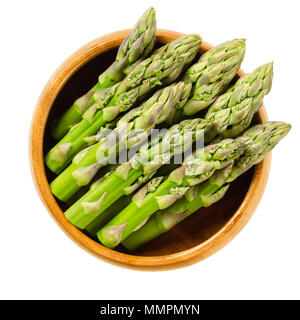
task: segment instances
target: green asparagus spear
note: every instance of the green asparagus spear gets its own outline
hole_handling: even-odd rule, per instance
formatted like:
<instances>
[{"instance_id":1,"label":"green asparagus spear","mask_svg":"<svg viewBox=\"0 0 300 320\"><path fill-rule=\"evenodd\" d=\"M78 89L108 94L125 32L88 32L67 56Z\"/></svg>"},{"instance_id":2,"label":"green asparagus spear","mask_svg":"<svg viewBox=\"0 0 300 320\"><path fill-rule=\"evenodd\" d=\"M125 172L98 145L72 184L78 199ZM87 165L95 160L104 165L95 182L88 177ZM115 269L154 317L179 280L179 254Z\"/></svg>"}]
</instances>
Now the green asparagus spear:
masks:
<instances>
[{"instance_id":1,"label":"green asparagus spear","mask_svg":"<svg viewBox=\"0 0 300 320\"><path fill-rule=\"evenodd\" d=\"M178 78L184 67L193 60L199 48L201 41L200 35L187 35L177 39L155 51L149 58L139 63L124 80L109 88L104 90L95 92L93 95L96 102L85 112L81 121L71 129L67 135L53 148L49 152L46 157L46 164L53 172L58 173L62 171L76 154L86 146L85 138L93 135L106 123L111 121L117 117L120 113L128 110L136 103L138 99L144 96L158 86L172 83Z\"/></svg>"},{"instance_id":2,"label":"green asparagus spear","mask_svg":"<svg viewBox=\"0 0 300 320\"><path fill-rule=\"evenodd\" d=\"M129 35L125 38L120 46L114 63L103 73L99 76L97 84L87 93L78 99L73 104L54 125L52 129L52 134L55 139L59 140L69 131L70 127L80 121L84 112L95 102L93 92L108 88L120 81L125 77L124 71L130 66L143 57L146 57L153 49L155 42L156 22L154 9L151 8L146 11L133 28Z\"/></svg>"},{"instance_id":3,"label":"green asparagus spear","mask_svg":"<svg viewBox=\"0 0 300 320\"><path fill-rule=\"evenodd\" d=\"M143 146L136 155L127 162L119 166L108 178L104 180L92 190L85 195L72 206L65 213L66 218L72 223L79 228L84 228L95 219L102 214L105 209L118 200L121 196L132 193L144 183L148 181L156 172L159 168L169 161L174 155L181 154L190 148L193 142L202 137L213 127L213 123L209 120L197 119L190 119L173 126L163 135L154 140L149 147ZM89 213L92 206L94 209L91 215Z\"/></svg>"},{"instance_id":4,"label":"green asparagus spear","mask_svg":"<svg viewBox=\"0 0 300 320\"><path fill-rule=\"evenodd\" d=\"M101 243L109 248L113 248L129 236L132 232L155 212L160 209L164 209L168 207L178 199L180 199L189 188L189 187L200 183L206 180L217 170L222 169L242 154L249 145L251 139L242 137L234 140L230 139L224 140L217 144L208 146L203 149L199 149L185 160L182 166L172 172L164 182L155 191L145 195L146 189L142 189L132 198L132 202L106 225L98 231L97 236Z\"/></svg>"},{"instance_id":5,"label":"green asparagus spear","mask_svg":"<svg viewBox=\"0 0 300 320\"><path fill-rule=\"evenodd\" d=\"M236 39L224 43L205 53L200 57L199 61L190 67L187 71L183 80L184 82L193 84L192 96L189 100L183 107L183 115L192 115L205 108L214 102L218 95L225 91L227 87L236 74L244 57L245 51L245 39Z\"/></svg>"},{"instance_id":6,"label":"green asparagus spear","mask_svg":"<svg viewBox=\"0 0 300 320\"><path fill-rule=\"evenodd\" d=\"M153 128L158 124L164 121L176 106L184 103L189 95L191 85L186 85L182 82L180 82L160 90L155 95L144 103L141 107L134 110L122 118L115 129L91 147L83 151L84 154L74 158L72 164L57 177L51 184L51 190L56 197L63 201L67 200L83 186L88 184L100 168L106 165L116 157L118 152L131 148L145 141Z\"/></svg>"},{"instance_id":7,"label":"green asparagus spear","mask_svg":"<svg viewBox=\"0 0 300 320\"><path fill-rule=\"evenodd\" d=\"M214 121L215 123L216 134L220 135L224 138L232 138L237 136L248 128L255 112L260 108L263 102L263 98L271 89L273 73L273 63L269 63L255 69L253 72L242 77L225 93L217 98L217 99L209 108L205 118Z\"/></svg>"},{"instance_id":8,"label":"green asparagus spear","mask_svg":"<svg viewBox=\"0 0 300 320\"><path fill-rule=\"evenodd\" d=\"M242 136L249 138L253 141L252 144L244 153L239 159L237 159L228 179L227 179L229 183L234 180L239 176L246 171L252 166L261 162L265 155L275 147L279 141L283 139L287 135L291 128L291 125L287 123L281 122L270 121L262 124L256 125L248 129Z\"/></svg>"},{"instance_id":9,"label":"green asparagus spear","mask_svg":"<svg viewBox=\"0 0 300 320\"><path fill-rule=\"evenodd\" d=\"M261 125L254 126L247 131L244 135L252 140L251 146L235 161L234 165L215 172L213 176L202 184L191 187L182 198L177 201L167 209L159 211L150 218L148 222L121 243L130 250L134 250L169 230L181 221L189 216L200 208L209 206L222 198L229 186L229 182L233 181L254 165L258 164L263 158L290 130L290 125L282 122L268 122Z\"/></svg>"}]
</instances>

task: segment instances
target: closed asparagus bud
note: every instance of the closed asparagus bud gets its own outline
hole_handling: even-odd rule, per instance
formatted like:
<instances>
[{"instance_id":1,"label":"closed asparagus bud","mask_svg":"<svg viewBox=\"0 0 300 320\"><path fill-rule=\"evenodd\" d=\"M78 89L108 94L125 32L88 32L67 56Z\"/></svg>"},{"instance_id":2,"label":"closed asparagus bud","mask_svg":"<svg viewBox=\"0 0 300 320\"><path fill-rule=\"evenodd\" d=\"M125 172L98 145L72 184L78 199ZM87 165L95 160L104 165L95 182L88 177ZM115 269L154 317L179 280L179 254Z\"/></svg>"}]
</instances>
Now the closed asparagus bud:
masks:
<instances>
[{"instance_id":1,"label":"closed asparagus bud","mask_svg":"<svg viewBox=\"0 0 300 320\"><path fill-rule=\"evenodd\" d=\"M186 115L192 115L212 104L219 94L221 94L227 87L237 72L244 57L245 51L245 39L236 39L224 43L216 47L202 55L197 63L196 63L189 68L186 73L183 80L186 83L193 83L192 96L183 107L183 113Z\"/></svg>"},{"instance_id":2,"label":"closed asparagus bud","mask_svg":"<svg viewBox=\"0 0 300 320\"><path fill-rule=\"evenodd\" d=\"M121 105L121 111L125 111L140 97L158 85L162 85L169 84L176 80L182 71L185 65L192 61L198 51L201 41L200 35L188 35L179 38L168 44L160 48L151 56L136 66L132 71L120 84L116 92L117 98L115 104L117 105Z\"/></svg>"},{"instance_id":3,"label":"closed asparagus bud","mask_svg":"<svg viewBox=\"0 0 300 320\"><path fill-rule=\"evenodd\" d=\"M235 139L226 139L216 144L207 146L203 149L199 149L185 160L183 164L182 168L185 167L185 173L181 182L181 184L191 186L199 183L209 178L215 171L215 170L219 170L229 166L232 162L234 160L240 156L251 144L251 139L246 137L242 137ZM173 181L174 172L170 174L169 178Z\"/></svg>"},{"instance_id":4,"label":"closed asparagus bud","mask_svg":"<svg viewBox=\"0 0 300 320\"><path fill-rule=\"evenodd\" d=\"M133 28L129 35L124 39L119 48L117 55L116 60L110 67L106 72L100 75L98 80L100 84L101 84L108 80L117 82L121 80L124 76L124 72L125 68L129 66L138 60L142 56L147 56L152 50L154 46L155 42L156 21L155 16L155 11L153 8L149 8L139 20Z\"/></svg>"},{"instance_id":5,"label":"closed asparagus bud","mask_svg":"<svg viewBox=\"0 0 300 320\"><path fill-rule=\"evenodd\" d=\"M184 66L188 65L195 57L199 49L200 45L202 41L201 37L197 34L193 34L189 35L183 36L176 39L169 44L169 46L163 46L156 51L160 54L163 54L164 58L166 58L165 62L165 66L169 67L169 66L173 65L170 72L168 72L167 77L163 81L164 84L168 84L176 80L182 71ZM170 56L170 52L174 51L176 54L174 58Z\"/></svg>"},{"instance_id":6,"label":"closed asparagus bud","mask_svg":"<svg viewBox=\"0 0 300 320\"><path fill-rule=\"evenodd\" d=\"M172 84L172 85L166 88L157 91L154 95L138 108L132 110L128 112L119 120L118 125L122 123L132 121L133 119L138 117L152 108L154 103L158 105L162 105L163 107L157 120L156 123L159 124L165 121L174 111L176 109L181 105L185 103L189 94L191 89L191 85L186 85L182 82Z\"/></svg>"},{"instance_id":7,"label":"closed asparagus bud","mask_svg":"<svg viewBox=\"0 0 300 320\"><path fill-rule=\"evenodd\" d=\"M253 166L261 162L265 155L276 146L279 141L284 138L291 129L291 125L287 123L281 122L265 122L267 123L260 124L250 128L243 135L243 136L252 140L252 144L244 153L240 158L236 160L233 168L231 172L230 176L227 180L229 183L235 179Z\"/></svg>"},{"instance_id":8,"label":"closed asparagus bud","mask_svg":"<svg viewBox=\"0 0 300 320\"><path fill-rule=\"evenodd\" d=\"M270 91L272 83L273 71L273 63L269 63L255 69L253 72L242 77L225 93L219 97L217 99L209 108L205 118L215 122L216 134L219 134L225 138L229 137L232 138L240 134L248 128L255 112L261 107L263 101L263 97Z\"/></svg>"},{"instance_id":9,"label":"closed asparagus bud","mask_svg":"<svg viewBox=\"0 0 300 320\"><path fill-rule=\"evenodd\" d=\"M155 41L156 22L155 15L155 10L151 7L142 16L135 25L129 35L123 41L118 50L116 60L119 61L128 56L129 63L135 62L142 54L147 55L152 49L154 45Z\"/></svg>"}]
</instances>

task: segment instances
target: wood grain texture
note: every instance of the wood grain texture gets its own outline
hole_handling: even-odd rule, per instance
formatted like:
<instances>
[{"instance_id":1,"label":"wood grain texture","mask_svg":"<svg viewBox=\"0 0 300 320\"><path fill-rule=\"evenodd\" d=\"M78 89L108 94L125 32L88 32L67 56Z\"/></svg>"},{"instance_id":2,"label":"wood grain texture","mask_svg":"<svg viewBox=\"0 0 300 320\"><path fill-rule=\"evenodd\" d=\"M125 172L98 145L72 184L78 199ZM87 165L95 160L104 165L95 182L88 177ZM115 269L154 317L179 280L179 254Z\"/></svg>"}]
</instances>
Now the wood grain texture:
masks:
<instances>
[{"instance_id":1,"label":"wood grain texture","mask_svg":"<svg viewBox=\"0 0 300 320\"><path fill-rule=\"evenodd\" d=\"M201 209L167 233L156 239L134 253L130 253L120 246L115 251L104 247L86 235L66 220L63 213L63 204L56 201L50 190L49 183L54 177L44 166L44 155L54 143L49 133L49 125L55 116L59 115L67 109L77 97L84 93L97 81L97 77L113 60L116 49L130 30L123 30L100 37L90 42L71 55L55 72L47 83L39 98L32 120L29 144L31 169L36 188L43 202L50 213L62 230L84 249L96 256L110 263L140 270L166 270L190 265L211 255L223 247L236 236L246 224L254 212L263 194L269 174L271 159L271 154L267 155L261 163L234 182L223 199L209 208ZM159 43L168 43L183 34L166 30L157 30L157 39ZM254 123L264 122L268 120L265 109L263 106L254 119ZM208 43L201 43L200 54L212 48ZM243 75L241 69L237 75Z\"/></svg>"}]
</instances>

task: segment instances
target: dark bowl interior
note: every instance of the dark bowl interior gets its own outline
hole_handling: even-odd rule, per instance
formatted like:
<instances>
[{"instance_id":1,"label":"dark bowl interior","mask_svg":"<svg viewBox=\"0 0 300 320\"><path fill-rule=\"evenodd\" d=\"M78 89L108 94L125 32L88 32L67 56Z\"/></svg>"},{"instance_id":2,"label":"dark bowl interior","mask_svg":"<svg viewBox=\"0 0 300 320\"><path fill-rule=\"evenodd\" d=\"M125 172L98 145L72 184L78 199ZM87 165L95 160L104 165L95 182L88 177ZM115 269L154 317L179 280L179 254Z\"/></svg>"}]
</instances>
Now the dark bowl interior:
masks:
<instances>
[{"instance_id":1,"label":"dark bowl interior","mask_svg":"<svg viewBox=\"0 0 300 320\"><path fill-rule=\"evenodd\" d=\"M223 199L210 207L201 209L179 224L174 228L165 234L145 245L133 253L136 255L147 256L153 256L170 254L189 249L202 242L208 239L226 224L236 211L242 202L247 192L252 180L254 170L253 168L233 182ZM56 98L49 115L45 131L43 149L45 155L55 143L50 133L50 126L54 119L62 114L73 103L75 99L87 92L97 81L98 76L113 62L117 49L112 49L96 57L88 62L83 66L69 79ZM55 178L55 174L45 167L47 179L49 183ZM116 250L122 252L130 254L130 252L120 245ZM67 205L57 199L59 205L63 211L67 208ZM257 115L253 120L253 123L259 123Z\"/></svg>"}]
</instances>

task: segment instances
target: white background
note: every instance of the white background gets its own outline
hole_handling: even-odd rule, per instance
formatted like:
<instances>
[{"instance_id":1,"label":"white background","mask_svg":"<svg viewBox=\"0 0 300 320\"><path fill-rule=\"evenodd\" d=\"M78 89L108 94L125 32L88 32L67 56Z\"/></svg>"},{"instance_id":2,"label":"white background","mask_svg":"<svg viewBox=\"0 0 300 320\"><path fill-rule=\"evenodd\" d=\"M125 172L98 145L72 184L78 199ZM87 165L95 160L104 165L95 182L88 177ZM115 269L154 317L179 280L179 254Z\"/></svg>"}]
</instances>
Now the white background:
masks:
<instances>
[{"instance_id":1,"label":"white background","mask_svg":"<svg viewBox=\"0 0 300 320\"><path fill-rule=\"evenodd\" d=\"M34 1L2 1L0 7L1 52L0 67L1 114L0 185L1 193L0 248L0 298L32 299L36 298L81 299L189 299L300 298L300 266L299 247L300 233L299 186L300 80L299 1L256 1L198 1L145 1L99 1ZM262 64L274 60L275 75L273 89L265 101L270 119L291 122L294 128L273 153L271 173L263 198L254 216L241 233L226 247L208 259L186 268L163 272L139 272L120 268L101 261L79 248L62 232L49 215L38 197L32 182L28 160L28 137L31 118L40 92L50 76L63 60L88 41L110 32L131 27L143 12L152 5L156 8L158 27L189 33L199 33L204 40L215 45L237 37L247 37L246 56L242 66L247 73Z\"/></svg>"}]
</instances>

